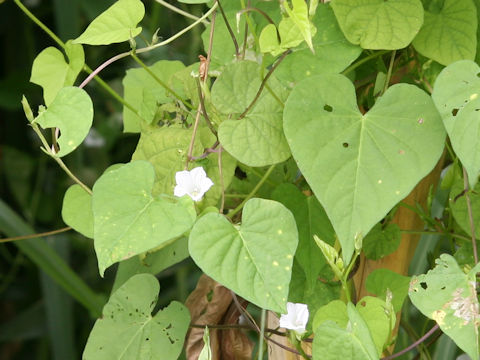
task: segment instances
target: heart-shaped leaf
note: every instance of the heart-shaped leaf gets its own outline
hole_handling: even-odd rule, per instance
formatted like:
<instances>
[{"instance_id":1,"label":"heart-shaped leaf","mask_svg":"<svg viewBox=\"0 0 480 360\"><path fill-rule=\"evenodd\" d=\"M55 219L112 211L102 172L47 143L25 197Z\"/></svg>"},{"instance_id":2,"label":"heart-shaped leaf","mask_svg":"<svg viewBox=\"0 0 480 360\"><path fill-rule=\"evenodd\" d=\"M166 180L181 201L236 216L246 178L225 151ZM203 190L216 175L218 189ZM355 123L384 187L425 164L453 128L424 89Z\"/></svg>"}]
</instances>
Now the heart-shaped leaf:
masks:
<instances>
[{"instance_id":1,"label":"heart-shaped leaf","mask_svg":"<svg viewBox=\"0 0 480 360\"><path fill-rule=\"evenodd\" d=\"M430 97L414 85L402 84L391 86L367 114L362 115L357 106L354 86L348 79L341 75L332 74L306 78L294 88L285 105L284 116L284 130L293 155L300 169L325 209L340 240L344 259L347 264L354 250L354 239L358 234L366 235L375 224L385 216L392 207L409 193L412 189L435 165L442 153L445 133L440 117Z\"/></svg>"},{"instance_id":2,"label":"heart-shaped leaf","mask_svg":"<svg viewBox=\"0 0 480 360\"><path fill-rule=\"evenodd\" d=\"M43 50L35 59L32 66L32 72L30 81L41 86L43 88L45 104L48 107L54 99L60 89L64 87L73 85L78 75L82 69L85 61L83 47L77 44L73 44L70 40L65 45L65 49L69 62L67 63L64 56L61 51L54 47L49 47Z\"/></svg>"},{"instance_id":3,"label":"heart-shaped leaf","mask_svg":"<svg viewBox=\"0 0 480 360\"><path fill-rule=\"evenodd\" d=\"M221 123L218 131L219 139L224 148L239 161L250 166L260 167L284 161L291 155L282 128L282 107L278 100L285 101L288 94L285 88L274 78L270 77L267 83L271 90L277 98L272 95L269 90L264 89L254 106L242 120L226 120ZM224 71L215 82L212 88L212 102L219 111L226 115L237 117L250 105L261 85L260 65L250 61L241 61L227 66Z\"/></svg>"},{"instance_id":4,"label":"heart-shaped leaf","mask_svg":"<svg viewBox=\"0 0 480 360\"><path fill-rule=\"evenodd\" d=\"M159 283L153 275L147 274L140 274L132 277L113 294L104 308L102 317L97 320L90 335L82 357L83 360L120 360L175 359L180 355L190 321L189 311L184 305L178 302L173 302L167 307L152 316L152 312L158 299Z\"/></svg>"},{"instance_id":5,"label":"heart-shaped leaf","mask_svg":"<svg viewBox=\"0 0 480 360\"><path fill-rule=\"evenodd\" d=\"M145 14L145 9L143 3L139 0L118 0L111 6L92 21L85 31L72 42L80 44L99 45L106 45L126 41L139 35L142 29L141 27L136 27L138 23L142 20Z\"/></svg>"},{"instance_id":6,"label":"heart-shaped leaf","mask_svg":"<svg viewBox=\"0 0 480 360\"><path fill-rule=\"evenodd\" d=\"M474 360L479 360L478 325L480 317L479 306L476 289L476 273L480 271L480 263L467 273L460 268L453 257L447 254L443 254L436 261L436 266L426 274L413 277L410 284L409 296L413 304L426 316L436 321L442 330L446 334L463 350Z\"/></svg>"},{"instance_id":7,"label":"heart-shaped leaf","mask_svg":"<svg viewBox=\"0 0 480 360\"><path fill-rule=\"evenodd\" d=\"M291 276L293 259L298 241L298 234L294 218L290 211L281 204L274 201L255 198L249 200L244 206L242 216L242 223L239 227L231 224L224 216L217 213L210 213L200 218L191 231L189 241L189 248L191 256L197 264L206 274L246 299L263 308L279 312L285 313L288 293L288 286Z\"/></svg>"},{"instance_id":8,"label":"heart-shaped leaf","mask_svg":"<svg viewBox=\"0 0 480 360\"><path fill-rule=\"evenodd\" d=\"M354 44L358 44L365 49L384 49L391 50L404 48L410 43L417 34L423 23L423 7L420 0L333 0L331 3L341 29L349 41Z\"/></svg>"},{"instance_id":9,"label":"heart-shaped leaf","mask_svg":"<svg viewBox=\"0 0 480 360\"><path fill-rule=\"evenodd\" d=\"M62 209L62 217L65 223L88 238L93 238L94 234L93 227L92 196L88 193L78 184L71 185L66 192L64 197Z\"/></svg>"},{"instance_id":10,"label":"heart-shaped leaf","mask_svg":"<svg viewBox=\"0 0 480 360\"><path fill-rule=\"evenodd\" d=\"M437 78L434 87L432 97L443 120L446 129L451 141L453 149L467 171L470 185L472 189L477 182L480 169L480 139L478 135L480 132L480 123L479 119L480 111L480 68L475 62L468 60L464 60L453 63L443 70Z\"/></svg>"},{"instance_id":11,"label":"heart-shaped leaf","mask_svg":"<svg viewBox=\"0 0 480 360\"><path fill-rule=\"evenodd\" d=\"M57 141L60 149L55 155L59 157L65 156L77 148L88 134L93 120L93 105L90 97L84 90L77 87L65 87L59 90L55 98L48 108L40 114L34 121L39 124L42 128L51 128L55 127L60 129L61 134Z\"/></svg>"},{"instance_id":12,"label":"heart-shaped leaf","mask_svg":"<svg viewBox=\"0 0 480 360\"><path fill-rule=\"evenodd\" d=\"M455 61L463 59L475 59L477 40L477 10L475 5L472 0L444 0L442 10L434 9L425 9L424 23L418 34L414 39L413 44L416 50L423 55L436 61L443 65L447 65Z\"/></svg>"},{"instance_id":13,"label":"heart-shaped leaf","mask_svg":"<svg viewBox=\"0 0 480 360\"><path fill-rule=\"evenodd\" d=\"M378 260L394 252L400 244L401 238L401 231L397 224L389 224L385 227L381 224L376 224L363 240L363 244L362 249L367 259Z\"/></svg>"},{"instance_id":14,"label":"heart-shaped leaf","mask_svg":"<svg viewBox=\"0 0 480 360\"><path fill-rule=\"evenodd\" d=\"M376 295L381 298L386 298L387 290L393 294L392 303L395 312L399 312L408 293L408 289L410 281L409 277L398 274L388 269L377 269L368 275L365 286L368 292Z\"/></svg>"},{"instance_id":15,"label":"heart-shaped leaf","mask_svg":"<svg viewBox=\"0 0 480 360\"><path fill-rule=\"evenodd\" d=\"M166 195L153 197L152 190L154 179L154 170L151 164L145 161L134 161L102 175L94 185L92 202L94 217L94 243L99 265L99 269L102 276L106 268L119 261L124 260L162 245L166 246L177 237L188 231L195 221L196 215L191 199L187 197L178 200Z\"/></svg>"}]
</instances>

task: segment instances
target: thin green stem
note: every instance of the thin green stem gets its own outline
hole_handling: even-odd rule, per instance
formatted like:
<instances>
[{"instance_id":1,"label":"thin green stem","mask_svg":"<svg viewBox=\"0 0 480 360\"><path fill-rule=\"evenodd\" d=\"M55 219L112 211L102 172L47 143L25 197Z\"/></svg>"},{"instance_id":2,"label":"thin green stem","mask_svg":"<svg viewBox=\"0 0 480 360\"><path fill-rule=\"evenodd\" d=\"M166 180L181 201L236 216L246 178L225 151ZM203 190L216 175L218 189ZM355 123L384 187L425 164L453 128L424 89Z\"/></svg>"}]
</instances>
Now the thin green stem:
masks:
<instances>
[{"instance_id":1,"label":"thin green stem","mask_svg":"<svg viewBox=\"0 0 480 360\"><path fill-rule=\"evenodd\" d=\"M403 233L408 234L415 234L424 235L422 234L429 235L441 235L450 236L461 240L470 242L472 240L471 239L465 236L458 234L452 233L448 233L433 231L425 231L405 230L399 230Z\"/></svg>"},{"instance_id":2,"label":"thin green stem","mask_svg":"<svg viewBox=\"0 0 480 360\"><path fill-rule=\"evenodd\" d=\"M59 38L44 24L23 5L20 0L14 0L15 4L36 24L50 36L60 47L65 48L65 43Z\"/></svg>"},{"instance_id":3,"label":"thin green stem","mask_svg":"<svg viewBox=\"0 0 480 360\"><path fill-rule=\"evenodd\" d=\"M262 360L263 358L263 349L265 333L266 315L266 310L262 308L261 311L261 321L260 326L259 341L258 360Z\"/></svg>"},{"instance_id":4,"label":"thin green stem","mask_svg":"<svg viewBox=\"0 0 480 360\"><path fill-rule=\"evenodd\" d=\"M188 18L195 20L199 20L200 19L196 16L185 11L174 6L170 4L165 1L161 0L155 0L155 1L174 12L175 12ZM209 22L206 20L202 20L202 23L205 25L209 25Z\"/></svg>"},{"instance_id":5,"label":"thin green stem","mask_svg":"<svg viewBox=\"0 0 480 360\"><path fill-rule=\"evenodd\" d=\"M247 11L246 13L243 14L246 16L246 23L247 23L251 33L255 40L255 44L259 45L259 39L255 32L255 27L254 27L249 15ZM240 0L241 4L243 10L247 8L247 7L244 0ZM249 5L248 7L250 7Z\"/></svg>"},{"instance_id":6,"label":"thin green stem","mask_svg":"<svg viewBox=\"0 0 480 360\"><path fill-rule=\"evenodd\" d=\"M58 157L56 155L50 147L48 143L43 134L36 123L30 123L33 129L41 141L44 147L42 150L48 155L54 159L70 178L84 189L88 194L92 195L92 190L75 176L68 168L62 160Z\"/></svg>"},{"instance_id":7,"label":"thin green stem","mask_svg":"<svg viewBox=\"0 0 480 360\"><path fill-rule=\"evenodd\" d=\"M465 196L469 221L470 226L471 238L473 250L473 255L475 263L476 265L478 262L478 257L476 240L475 233L475 227L472 208L469 192L469 186L468 175L466 170L464 166L463 169L464 186Z\"/></svg>"},{"instance_id":8,"label":"thin green stem","mask_svg":"<svg viewBox=\"0 0 480 360\"><path fill-rule=\"evenodd\" d=\"M341 73L344 75L346 75L357 68L358 67L367 62L373 59L383 55L389 52L389 50L383 50L374 53L363 58L350 66Z\"/></svg>"},{"instance_id":9,"label":"thin green stem","mask_svg":"<svg viewBox=\"0 0 480 360\"><path fill-rule=\"evenodd\" d=\"M389 66L387 73L387 74L384 85L383 92L382 90L382 95L387 91L390 81L393 69L394 61L396 53L396 49L395 51L394 49L391 55Z\"/></svg>"},{"instance_id":10,"label":"thin green stem","mask_svg":"<svg viewBox=\"0 0 480 360\"><path fill-rule=\"evenodd\" d=\"M265 173L261 180L260 180L254 188L240 204L233 210L226 215L230 218L231 218L240 211L248 200L254 196L270 175L274 169L276 165L277 164L272 164L269 168Z\"/></svg>"},{"instance_id":11,"label":"thin green stem","mask_svg":"<svg viewBox=\"0 0 480 360\"><path fill-rule=\"evenodd\" d=\"M175 98L181 102L187 107L193 110L193 106L184 99L157 76L150 68L146 66L144 62L138 58L134 52L133 51L129 53L134 60L134 61L138 63L152 78L168 92L172 94Z\"/></svg>"},{"instance_id":12,"label":"thin green stem","mask_svg":"<svg viewBox=\"0 0 480 360\"><path fill-rule=\"evenodd\" d=\"M66 232L73 229L70 227L65 227L63 228L46 232L27 235L5 238L0 238L0 243L2 243L21 240L28 239L37 238L47 236L49 236L61 233Z\"/></svg>"}]
</instances>

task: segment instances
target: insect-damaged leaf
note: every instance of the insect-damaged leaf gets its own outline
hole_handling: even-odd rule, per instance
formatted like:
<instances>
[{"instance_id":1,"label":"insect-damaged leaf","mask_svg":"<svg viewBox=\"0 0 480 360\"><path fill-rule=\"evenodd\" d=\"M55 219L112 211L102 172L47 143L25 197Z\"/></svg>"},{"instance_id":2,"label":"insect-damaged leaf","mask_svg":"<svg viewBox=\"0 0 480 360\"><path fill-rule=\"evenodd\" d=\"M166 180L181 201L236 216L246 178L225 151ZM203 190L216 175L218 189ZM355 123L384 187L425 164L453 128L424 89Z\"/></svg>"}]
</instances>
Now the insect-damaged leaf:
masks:
<instances>
[{"instance_id":1,"label":"insect-damaged leaf","mask_svg":"<svg viewBox=\"0 0 480 360\"><path fill-rule=\"evenodd\" d=\"M460 268L453 257L447 254L443 254L436 261L436 267L425 274L413 277L410 284L409 296L413 304L426 316L436 321L442 331L446 334L463 350L474 360L479 360L478 328L480 323L479 306L476 289L476 273L480 271L480 263L466 273Z\"/></svg>"}]
</instances>

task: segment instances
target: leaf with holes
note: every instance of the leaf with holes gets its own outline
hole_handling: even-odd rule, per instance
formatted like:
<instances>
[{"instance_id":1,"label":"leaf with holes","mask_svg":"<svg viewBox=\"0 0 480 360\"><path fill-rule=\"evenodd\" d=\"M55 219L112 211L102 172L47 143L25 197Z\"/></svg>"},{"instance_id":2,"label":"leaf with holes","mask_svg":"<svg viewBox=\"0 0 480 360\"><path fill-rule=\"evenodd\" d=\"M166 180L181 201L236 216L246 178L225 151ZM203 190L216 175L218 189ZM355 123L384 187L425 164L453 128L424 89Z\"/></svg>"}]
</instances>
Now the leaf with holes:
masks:
<instances>
[{"instance_id":1,"label":"leaf with holes","mask_svg":"<svg viewBox=\"0 0 480 360\"><path fill-rule=\"evenodd\" d=\"M208 275L244 298L260 307L285 314L293 260L298 241L298 234L294 218L290 211L276 201L253 198L248 201L243 208L242 221L240 226L232 225L223 215L216 213L210 213L200 218L191 231L189 241L189 248L191 256L200 268Z\"/></svg>"},{"instance_id":2,"label":"leaf with holes","mask_svg":"<svg viewBox=\"0 0 480 360\"><path fill-rule=\"evenodd\" d=\"M184 339L190 323L190 317L188 309L182 304L176 301L172 302L165 308L152 316L152 312L157 303L159 288L159 283L153 275L146 274L132 276L126 283L113 293L108 302L104 307L102 317L96 321L88 340L82 358L84 360L118 360L177 359L182 350Z\"/></svg>"},{"instance_id":3,"label":"leaf with holes","mask_svg":"<svg viewBox=\"0 0 480 360\"><path fill-rule=\"evenodd\" d=\"M211 96L213 105L227 118L219 126L218 133L220 142L225 149L239 161L249 166L261 167L285 161L291 154L282 129L282 102L286 100L288 92L272 75L267 82L270 90L264 88L261 94L253 106L242 119L238 119L253 101L261 85L260 65L250 61L241 61L226 67L223 72L213 84Z\"/></svg>"},{"instance_id":4,"label":"leaf with holes","mask_svg":"<svg viewBox=\"0 0 480 360\"><path fill-rule=\"evenodd\" d=\"M338 73L342 71L361 54L362 50L359 46L351 44L346 39L339 27L331 7L325 4L319 4L315 14L312 20L317 29L317 33L313 37L313 46L315 53L312 53L305 43L301 44L297 47L292 49L292 53L285 57L285 58L275 71L275 76L280 80L289 83L296 83L306 77L327 73Z\"/></svg>"},{"instance_id":5,"label":"leaf with holes","mask_svg":"<svg viewBox=\"0 0 480 360\"><path fill-rule=\"evenodd\" d=\"M73 85L78 75L82 69L85 61L83 47L77 44L73 44L70 40L65 44L65 52L69 61L67 64L65 58L61 51L54 47L49 47L43 50L35 59L32 66L32 72L30 81L42 87L43 89L45 104L48 107L54 99L60 89L64 87Z\"/></svg>"},{"instance_id":6,"label":"leaf with holes","mask_svg":"<svg viewBox=\"0 0 480 360\"><path fill-rule=\"evenodd\" d=\"M87 136L92 124L93 118L93 106L91 98L84 90L77 87L63 87L57 94L55 98L48 108L37 116L34 121L44 129L49 128L59 128L61 135L57 140L60 150L55 154L58 158L66 155L75 150Z\"/></svg>"},{"instance_id":7,"label":"leaf with holes","mask_svg":"<svg viewBox=\"0 0 480 360\"><path fill-rule=\"evenodd\" d=\"M196 216L193 204L190 198L186 197L179 199L167 195L153 196L152 189L154 182L154 170L151 164L145 161L134 161L102 175L94 185L92 202L94 217L94 243L99 265L99 270L102 277L106 268L119 261L124 260L152 249L166 246L191 228L195 220Z\"/></svg>"},{"instance_id":8,"label":"leaf with holes","mask_svg":"<svg viewBox=\"0 0 480 360\"><path fill-rule=\"evenodd\" d=\"M62 211L62 217L65 223L88 238L93 238L94 234L93 227L92 198L91 194L87 193L80 185L76 184L70 186L66 192L63 200Z\"/></svg>"},{"instance_id":9,"label":"leaf with holes","mask_svg":"<svg viewBox=\"0 0 480 360\"><path fill-rule=\"evenodd\" d=\"M475 62L468 60L462 60L454 63L445 68L436 79L432 97L442 118L453 148L466 170L469 178L470 187L474 187L477 182L480 169L480 139L478 135L480 132L480 68Z\"/></svg>"},{"instance_id":10,"label":"leaf with holes","mask_svg":"<svg viewBox=\"0 0 480 360\"><path fill-rule=\"evenodd\" d=\"M436 321L442 331L446 334L464 351L474 360L479 360L478 328L480 321L479 306L476 288L476 273L480 271L480 263L466 273L460 268L453 257L447 254L442 254L436 261L436 266L426 274L413 277L410 283L409 296L412 302L425 316Z\"/></svg>"},{"instance_id":11,"label":"leaf with holes","mask_svg":"<svg viewBox=\"0 0 480 360\"><path fill-rule=\"evenodd\" d=\"M389 50L400 49L409 45L420 29L423 23L423 7L420 0L335 0L331 3L340 27L348 40L354 44L358 44L365 49L385 49Z\"/></svg>"},{"instance_id":12,"label":"leaf with holes","mask_svg":"<svg viewBox=\"0 0 480 360\"><path fill-rule=\"evenodd\" d=\"M475 60L477 41L477 10L475 5L472 0L445 0L441 9L434 8L425 10L424 23L418 34L413 41L413 45L419 53L444 65L448 65L458 60L465 59Z\"/></svg>"},{"instance_id":13,"label":"leaf with holes","mask_svg":"<svg viewBox=\"0 0 480 360\"><path fill-rule=\"evenodd\" d=\"M407 195L412 189L435 165L443 151L445 132L439 115L430 97L414 85L400 84L390 87L369 112L362 116L357 106L354 85L342 75L331 74L307 78L296 86L286 102L284 112L284 130L293 155L300 169L327 213L342 245L343 258L347 264L354 250L354 240L357 234L367 234L374 225L384 217L393 206Z\"/></svg>"},{"instance_id":14,"label":"leaf with holes","mask_svg":"<svg viewBox=\"0 0 480 360\"><path fill-rule=\"evenodd\" d=\"M118 0L111 6L92 21L85 31L72 42L79 44L100 45L105 45L122 42L126 41L139 35L142 29L141 27L136 27L138 23L142 20L145 14L145 9L143 3L139 0Z\"/></svg>"}]
</instances>

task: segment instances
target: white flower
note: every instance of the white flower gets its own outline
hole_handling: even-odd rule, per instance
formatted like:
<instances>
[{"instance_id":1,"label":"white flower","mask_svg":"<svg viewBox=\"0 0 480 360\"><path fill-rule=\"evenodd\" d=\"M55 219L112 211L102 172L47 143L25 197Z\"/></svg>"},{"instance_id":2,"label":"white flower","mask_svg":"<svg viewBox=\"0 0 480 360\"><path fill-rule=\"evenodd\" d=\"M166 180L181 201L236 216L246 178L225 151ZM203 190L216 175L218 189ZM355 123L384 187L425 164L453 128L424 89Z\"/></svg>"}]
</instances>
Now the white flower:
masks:
<instances>
[{"instance_id":1,"label":"white flower","mask_svg":"<svg viewBox=\"0 0 480 360\"><path fill-rule=\"evenodd\" d=\"M306 304L299 303L295 303L287 302L287 314L282 314L280 318L280 327L296 331L300 335L306 332L306 325L308 321L309 315L308 308Z\"/></svg>"},{"instance_id":2,"label":"white flower","mask_svg":"<svg viewBox=\"0 0 480 360\"><path fill-rule=\"evenodd\" d=\"M213 184L212 180L206 176L205 170L201 167L197 167L189 171L180 171L176 173L175 178L177 184L174 189L174 196L180 197L185 195L189 195L194 201L200 201Z\"/></svg>"}]
</instances>

